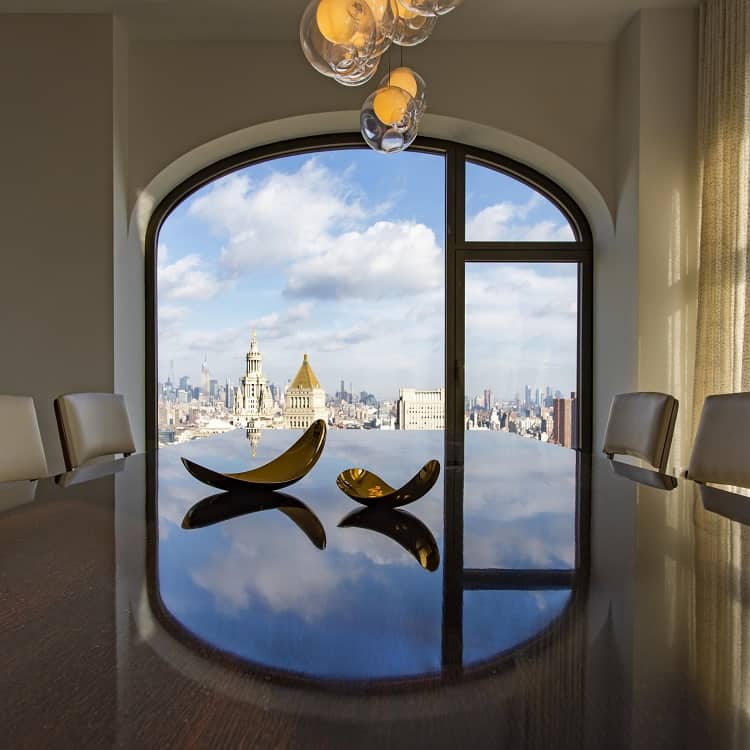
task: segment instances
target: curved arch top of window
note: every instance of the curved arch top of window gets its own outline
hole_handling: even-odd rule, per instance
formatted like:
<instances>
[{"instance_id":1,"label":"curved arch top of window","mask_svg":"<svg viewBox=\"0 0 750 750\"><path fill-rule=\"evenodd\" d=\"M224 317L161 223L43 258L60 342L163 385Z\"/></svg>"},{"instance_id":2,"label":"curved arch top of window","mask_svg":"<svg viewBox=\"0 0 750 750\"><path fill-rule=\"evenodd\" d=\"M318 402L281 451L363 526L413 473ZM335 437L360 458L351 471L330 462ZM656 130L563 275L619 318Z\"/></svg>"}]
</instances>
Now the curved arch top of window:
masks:
<instances>
[{"instance_id":1,"label":"curved arch top of window","mask_svg":"<svg viewBox=\"0 0 750 750\"><path fill-rule=\"evenodd\" d=\"M577 231L562 209L548 196L517 177L481 163L467 159L465 163L465 241L470 242L495 243L572 243L578 241Z\"/></svg>"}]
</instances>

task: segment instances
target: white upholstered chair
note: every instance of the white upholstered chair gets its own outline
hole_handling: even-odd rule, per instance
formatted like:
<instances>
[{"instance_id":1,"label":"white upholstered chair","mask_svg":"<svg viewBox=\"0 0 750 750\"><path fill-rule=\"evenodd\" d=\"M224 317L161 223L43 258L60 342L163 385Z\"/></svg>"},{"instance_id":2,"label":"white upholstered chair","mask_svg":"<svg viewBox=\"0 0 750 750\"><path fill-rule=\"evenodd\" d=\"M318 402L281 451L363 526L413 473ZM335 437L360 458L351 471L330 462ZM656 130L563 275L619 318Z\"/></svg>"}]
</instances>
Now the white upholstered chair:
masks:
<instances>
[{"instance_id":1,"label":"white upholstered chair","mask_svg":"<svg viewBox=\"0 0 750 750\"><path fill-rule=\"evenodd\" d=\"M122 395L106 393L76 393L59 396L55 401L55 408L66 467L68 471L98 458L120 454L127 456L136 451L124 398Z\"/></svg>"},{"instance_id":2,"label":"white upholstered chair","mask_svg":"<svg viewBox=\"0 0 750 750\"><path fill-rule=\"evenodd\" d=\"M613 399L604 440L603 450L611 459L616 454L628 455L644 460L661 472L665 471L670 449L679 405L677 400L669 394L650 392L637 392L616 395Z\"/></svg>"},{"instance_id":3,"label":"white upholstered chair","mask_svg":"<svg viewBox=\"0 0 750 750\"><path fill-rule=\"evenodd\" d=\"M695 438L687 473L688 477L699 482L708 482L750 488L750 392L710 396L705 399L697 432Z\"/></svg>"},{"instance_id":4,"label":"white upholstered chair","mask_svg":"<svg viewBox=\"0 0 750 750\"><path fill-rule=\"evenodd\" d=\"M48 476L48 469L33 399L26 396L0 395L0 481L5 482L21 480L34 480Z\"/></svg>"}]
</instances>

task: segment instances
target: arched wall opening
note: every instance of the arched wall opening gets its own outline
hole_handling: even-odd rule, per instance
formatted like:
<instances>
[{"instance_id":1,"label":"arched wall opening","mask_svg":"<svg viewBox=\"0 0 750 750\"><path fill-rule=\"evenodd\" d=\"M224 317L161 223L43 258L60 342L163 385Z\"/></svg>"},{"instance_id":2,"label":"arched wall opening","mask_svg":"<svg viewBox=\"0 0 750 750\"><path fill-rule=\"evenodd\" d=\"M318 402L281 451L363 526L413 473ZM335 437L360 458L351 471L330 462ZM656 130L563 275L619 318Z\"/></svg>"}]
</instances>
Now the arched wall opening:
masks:
<instances>
[{"instance_id":1,"label":"arched wall opening","mask_svg":"<svg viewBox=\"0 0 750 750\"><path fill-rule=\"evenodd\" d=\"M127 395L140 448L145 447L146 427L146 341L145 256L148 226L155 208L179 185L202 169L240 152L297 137L352 132L358 120L357 112L330 112L285 119L253 126L227 135L202 145L185 154L156 175L139 195L131 214L128 241L117 246L115 264L115 388ZM490 127L453 118L427 114L423 122L422 135L484 149L530 166L563 188L581 208L591 228L596 266L594 305L594 362L603 363L594 369L593 398L593 445L600 441L611 394L624 389L616 383L633 365L627 363L627 347L612 348L600 315L599 299L606 298L606 285L622 282L608 272L607 260L614 248L614 224L607 204L598 189L574 166L547 150L519 136ZM136 303L141 294L143 304L138 312Z\"/></svg>"}]
</instances>

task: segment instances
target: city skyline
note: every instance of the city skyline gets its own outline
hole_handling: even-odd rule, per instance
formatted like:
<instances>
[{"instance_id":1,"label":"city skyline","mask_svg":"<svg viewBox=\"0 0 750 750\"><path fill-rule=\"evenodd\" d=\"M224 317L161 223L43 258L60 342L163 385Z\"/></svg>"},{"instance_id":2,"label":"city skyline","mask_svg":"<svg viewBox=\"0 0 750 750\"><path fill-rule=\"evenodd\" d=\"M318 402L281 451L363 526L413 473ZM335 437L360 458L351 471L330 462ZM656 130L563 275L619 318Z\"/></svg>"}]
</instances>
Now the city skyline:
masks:
<instances>
[{"instance_id":1,"label":"city skyline","mask_svg":"<svg viewBox=\"0 0 750 750\"><path fill-rule=\"evenodd\" d=\"M340 378L336 386L329 388L323 384L326 396L333 399L341 392L341 384L344 384L344 392L360 398L362 392L375 397L378 402L387 401L395 401L398 397L398 391L411 386L400 386L394 394L381 394L375 389L367 387L360 387L345 378ZM520 405L528 402L522 390L511 393L500 393L489 383L486 387L474 393L466 392L463 397L472 402L483 397L488 392L492 394L493 405L516 402ZM531 403L539 404L535 394L540 395L542 399L547 398L564 397L576 391L564 391L557 387L547 384L542 386L535 382L532 388L526 383L524 390L529 387L532 394ZM187 374L179 375L175 372L174 379L170 381L175 388L182 388L181 384L186 377L192 389L201 388L202 375L196 379ZM226 388L227 380L216 377L210 367L210 363L205 358L203 363L207 362L210 375L210 382L215 382L218 387ZM281 383L269 379L269 385L283 392L286 385L292 381L293 376ZM232 389L236 388L241 378L233 379L229 378L229 383ZM169 381L169 373L167 379L158 381L160 385L166 385Z\"/></svg>"}]
</instances>

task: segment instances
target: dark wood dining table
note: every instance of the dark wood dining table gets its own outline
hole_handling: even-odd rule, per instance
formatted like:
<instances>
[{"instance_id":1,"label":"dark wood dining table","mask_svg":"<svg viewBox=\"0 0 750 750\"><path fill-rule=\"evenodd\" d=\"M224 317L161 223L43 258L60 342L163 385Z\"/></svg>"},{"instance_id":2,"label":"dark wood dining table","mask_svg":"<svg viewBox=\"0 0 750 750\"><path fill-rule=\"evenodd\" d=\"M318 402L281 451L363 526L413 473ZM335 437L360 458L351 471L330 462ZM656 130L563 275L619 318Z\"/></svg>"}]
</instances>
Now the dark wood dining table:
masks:
<instances>
[{"instance_id":1,"label":"dark wood dining table","mask_svg":"<svg viewBox=\"0 0 750 750\"><path fill-rule=\"evenodd\" d=\"M446 466L442 432L330 431L319 464L302 480L278 493L223 493L190 477L179 459L184 457L223 472L262 466L298 437L286 431L264 431L256 449L239 430L100 464L61 477L0 485L0 696L0 747L7 748L383 748L632 748L745 748L748 735L748 532L750 497L498 431L467 433L462 460ZM399 509L365 509L337 488L336 477L347 469L363 467L397 488L431 458L440 462L440 478L425 496Z\"/></svg>"}]
</instances>

